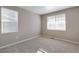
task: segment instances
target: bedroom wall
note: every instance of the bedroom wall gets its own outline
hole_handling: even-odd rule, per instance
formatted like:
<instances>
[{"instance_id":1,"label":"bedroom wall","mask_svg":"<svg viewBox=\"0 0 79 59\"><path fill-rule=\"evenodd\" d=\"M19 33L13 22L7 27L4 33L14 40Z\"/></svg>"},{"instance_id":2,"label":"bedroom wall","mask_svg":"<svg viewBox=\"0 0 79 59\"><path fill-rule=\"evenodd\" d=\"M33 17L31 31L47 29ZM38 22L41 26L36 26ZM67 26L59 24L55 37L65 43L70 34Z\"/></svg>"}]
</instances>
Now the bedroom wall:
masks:
<instances>
[{"instance_id":1,"label":"bedroom wall","mask_svg":"<svg viewBox=\"0 0 79 59\"><path fill-rule=\"evenodd\" d=\"M18 32L10 33L6 33L2 34L1 32L1 28L0 31L0 46L3 46L11 43L25 39L25 38L29 38L34 36L39 35L41 30L40 31L41 27L41 23L40 16L36 14L29 11L27 11L23 9L13 6L6 6L4 7L5 6L0 7L0 11L2 7L10 9L17 11L18 11L19 15L18 20ZM1 17L0 19L1 21ZM1 24L1 23L0 22L0 24Z\"/></svg>"},{"instance_id":2,"label":"bedroom wall","mask_svg":"<svg viewBox=\"0 0 79 59\"><path fill-rule=\"evenodd\" d=\"M50 13L45 15L41 15L41 16L42 22L41 20L42 24L42 35L48 37L53 37L60 38L68 40L76 41L79 42L79 7L77 6L78 7L73 7L68 9L62 10L55 12ZM66 14L66 31L61 31L51 30L47 30L47 16L54 15L61 14L64 13Z\"/></svg>"}]
</instances>

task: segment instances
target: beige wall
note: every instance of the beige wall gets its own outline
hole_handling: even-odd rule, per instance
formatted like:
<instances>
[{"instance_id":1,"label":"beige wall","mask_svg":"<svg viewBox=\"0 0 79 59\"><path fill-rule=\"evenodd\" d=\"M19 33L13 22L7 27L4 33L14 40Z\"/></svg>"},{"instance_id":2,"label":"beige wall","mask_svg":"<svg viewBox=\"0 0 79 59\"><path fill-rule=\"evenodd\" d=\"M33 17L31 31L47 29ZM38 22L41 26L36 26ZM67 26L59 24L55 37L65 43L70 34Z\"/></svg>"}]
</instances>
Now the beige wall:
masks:
<instances>
[{"instance_id":1,"label":"beige wall","mask_svg":"<svg viewBox=\"0 0 79 59\"><path fill-rule=\"evenodd\" d=\"M40 16L31 12L21 9L17 7L13 6L9 7L11 6L7 6L4 8L7 8L18 11L19 15L19 20L18 18L19 23L18 21L18 27L19 31L14 33L10 33L2 34L0 32L0 46L6 45L10 43L12 43L16 41L23 40L25 38L27 38L38 35L39 34L40 34L41 29L40 31L41 25L41 23ZM1 6L0 9L1 11ZM1 20L1 19L0 18L0 20Z\"/></svg>"},{"instance_id":2,"label":"beige wall","mask_svg":"<svg viewBox=\"0 0 79 59\"><path fill-rule=\"evenodd\" d=\"M50 34L50 37L54 37L67 39L68 40L79 41L79 7L74 7L72 8L63 10L51 13L44 15L41 16L42 22L41 20L42 24L42 33L44 36L48 36L48 38ZM52 31L48 30L47 29L47 16L59 14L61 14L64 13L66 14L66 31L60 31L50 30Z\"/></svg>"}]
</instances>

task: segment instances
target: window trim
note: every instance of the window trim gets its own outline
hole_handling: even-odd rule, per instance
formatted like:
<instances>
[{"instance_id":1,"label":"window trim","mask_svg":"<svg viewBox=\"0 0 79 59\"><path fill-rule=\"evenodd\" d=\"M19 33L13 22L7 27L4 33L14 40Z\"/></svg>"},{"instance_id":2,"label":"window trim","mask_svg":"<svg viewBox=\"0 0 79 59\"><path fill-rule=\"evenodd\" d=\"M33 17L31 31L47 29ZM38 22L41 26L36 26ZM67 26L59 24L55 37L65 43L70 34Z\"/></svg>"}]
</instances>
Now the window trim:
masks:
<instances>
[{"instance_id":1,"label":"window trim","mask_svg":"<svg viewBox=\"0 0 79 59\"><path fill-rule=\"evenodd\" d=\"M2 7L1 10L1 33L3 34L14 33L18 32L18 21L19 19L18 18L19 14L18 11L7 8ZM15 31L13 31L3 32L3 30L2 26L3 28L2 23L4 23L4 21L2 21L2 9L5 9L15 12L17 16L17 18L14 19L18 19L17 20L9 22L12 23L10 22L15 23L17 24L17 30ZM8 23L7 21L6 23Z\"/></svg>"},{"instance_id":2,"label":"window trim","mask_svg":"<svg viewBox=\"0 0 79 59\"><path fill-rule=\"evenodd\" d=\"M50 16L47 16L47 30L51 30L52 32L52 30L57 31L66 31L66 13L61 13L63 14L58 14ZM65 15L65 19L63 20L65 20L65 24L63 25L65 25L64 29L48 29L48 17L52 17L55 16L55 23L56 21L56 16L58 16L59 15Z\"/></svg>"}]
</instances>

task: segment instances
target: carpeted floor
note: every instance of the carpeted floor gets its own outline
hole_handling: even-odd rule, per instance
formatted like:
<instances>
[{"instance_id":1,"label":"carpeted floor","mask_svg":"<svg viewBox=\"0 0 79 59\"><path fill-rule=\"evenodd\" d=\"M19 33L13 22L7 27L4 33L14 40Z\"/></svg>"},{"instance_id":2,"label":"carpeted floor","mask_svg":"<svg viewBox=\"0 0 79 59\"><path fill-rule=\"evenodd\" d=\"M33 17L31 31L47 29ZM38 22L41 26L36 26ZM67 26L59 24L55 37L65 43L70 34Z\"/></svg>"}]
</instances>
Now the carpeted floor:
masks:
<instances>
[{"instance_id":1,"label":"carpeted floor","mask_svg":"<svg viewBox=\"0 0 79 59\"><path fill-rule=\"evenodd\" d=\"M53 39L55 40L52 39L44 38L45 37L41 37L39 38L33 39L19 44L11 46L6 48L0 49L0 53L34 53L41 52L45 51L43 52L52 53L78 53L79 51L79 45L77 45L70 43L58 40ZM42 50L43 50L43 51L39 51Z\"/></svg>"}]
</instances>

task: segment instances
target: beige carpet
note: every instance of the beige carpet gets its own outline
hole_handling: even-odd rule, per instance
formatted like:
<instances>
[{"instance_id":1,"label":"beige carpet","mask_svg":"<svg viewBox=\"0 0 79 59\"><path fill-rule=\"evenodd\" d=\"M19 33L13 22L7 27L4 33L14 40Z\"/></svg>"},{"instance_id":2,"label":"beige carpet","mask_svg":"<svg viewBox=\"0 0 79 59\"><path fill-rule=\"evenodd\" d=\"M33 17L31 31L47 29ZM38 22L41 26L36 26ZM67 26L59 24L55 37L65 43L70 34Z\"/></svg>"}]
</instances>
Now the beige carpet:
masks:
<instances>
[{"instance_id":1,"label":"beige carpet","mask_svg":"<svg viewBox=\"0 0 79 59\"><path fill-rule=\"evenodd\" d=\"M0 53L35 53L40 52L53 53L78 53L79 51L79 45L77 45L70 43L58 40L53 39L55 40L52 39L44 38L45 37L41 37L39 38L33 39L19 44L5 48L4 49L0 49ZM43 51L40 51L41 50Z\"/></svg>"}]
</instances>

